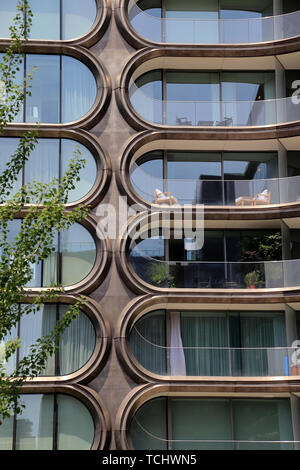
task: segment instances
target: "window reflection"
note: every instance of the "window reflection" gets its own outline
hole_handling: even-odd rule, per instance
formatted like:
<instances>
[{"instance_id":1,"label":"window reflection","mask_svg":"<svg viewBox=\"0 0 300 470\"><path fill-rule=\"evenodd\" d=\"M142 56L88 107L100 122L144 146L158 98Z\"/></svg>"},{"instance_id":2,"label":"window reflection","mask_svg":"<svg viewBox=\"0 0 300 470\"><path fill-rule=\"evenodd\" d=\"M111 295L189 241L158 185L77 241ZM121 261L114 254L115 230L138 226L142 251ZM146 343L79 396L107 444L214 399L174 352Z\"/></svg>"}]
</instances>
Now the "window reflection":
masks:
<instances>
[{"instance_id":1,"label":"window reflection","mask_svg":"<svg viewBox=\"0 0 300 470\"><path fill-rule=\"evenodd\" d=\"M30 34L30 39L57 40L67 40L79 37L85 35L93 25L96 18L97 10L97 5L95 0L85 0L84 3L80 0L30 0L30 6L33 13L33 19ZM0 11L0 37L10 37L9 27L17 13L17 8L18 0L1 0Z\"/></svg>"},{"instance_id":2,"label":"window reflection","mask_svg":"<svg viewBox=\"0 0 300 470\"><path fill-rule=\"evenodd\" d=\"M244 194L260 193L267 187L271 192L271 203L279 203L278 174L278 158L276 152L225 152L161 151L156 150L143 155L131 164L130 171L131 182L136 192L144 199L155 204L155 190L169 191L179 204L189 204L234 205L237 198Z\"/></svg>"},{"instance_id":3,"label":"window reflection","mask_svg":"<svg viewBox=\"0 0 300 470\"><path fill-rule=\"evenodd\" d=\"M274 115L276 121L276 106L274 101L276 97L275 86L275 72L226 72L166 71L163 75L161 70L154 70L144 74L137 79L131 85L129 93L132 104L137 112L146 119L153 122L175 126L181 125L190 126L201 126L264 125L274 122Z\"/></svg>"},{"instance_id":4,"label":"window reflection","mask_svg":"<svg viewBox=\"0 0 300 470\"><path fill-rule=\"evenodd\" d=\"M80 61L69 56L31 54L27 54L25 60L26 65L21 67L16 76L16 83L21 84L24 77L36 67L31 82L31 96L26 96L26 103L25 116L22 115L23 104L19 114L14 120L14 122L42 122L49 123L72 122L82 117L90 110L94 103L97 95L97 87L95 79L92 73L88 67Z\"/></svg>"},{"instance_id":5,"label":"window reflection","mask_svg":"<svg viewBox=\"0 0 300 470\"><path fill-rule=\"evenodd\" d=\"M286 398L281 399L243 398L216 398L160 397L149 401L142 405L135 414L130 424L130 436L135 449L158 450L169 449L171 444L173 450L281 450L294 450L294 437L292 421L292 412L290 400ZM166 423L172 423L170 428L166 428Z\"/></svg>"},{"instance_id":6,"label":"window reflection","mask_svg":"<svg viewBox=\"0 0 300 470\"><path fill-rule=\"evenodd\" d=\"M90 412L79 400L71 396L60 394L23 394L21 398L26 407L21 414L4 421L0 428L0 450L89 450L93 444L94 436L94 423Z\"/></svg>"},{"instance_id":7,"label":"window reflection","mask_svg":"<svg viewBox=\"0 0 300 470\"><path fill-rule=\"evenodd\" d=\"M55 178L60 179L65 173L72 158L74 158L74 153L78 147L81 153L79 157L85 160L85 167L79 172L80 181L76 183L76 187L70 191L68 202L72 202L77 201L86 195L91 189L95 183L97 172L97 167L95 159L89 150L80 143L69 139L55 139L39 138L36 147L31 153L28 160L25 164L23 171L20 172L18 179L14 184L10 197L21 187L23 180L25 184L34 181L48 184ZM11 156L16 150L19 142L19 138L1 137L0 142L0 174L4 171L7 163L10 161Z\"/></svg>"},{"instance_id":8,"label":"window reflection","mask_svg":"<svg viewBox=\"0 0 300 470\"><path fill-rule=\"evenodd\" d=\"M272 0L247 0L243 1L229 0L188 0L184 3L178 0L146 0L138 1L132 0L129 4L129 17L132 25L140 35L156 42L180 43L185 44L254 43L284 39L298 35L299 29L299 6L297 0L289 0L277 3L274 11ZM285 15L289 13L294 13L294 15Z\"/></svg>"},{"instance_id":9,"label":"window reflection","mask_svg":"<svg viewBox=\"0 0 300 470\"><path fill-rule=\"evenodd\" d=\"M73 285L85 278L90 272L94 265L96 257L96 251L95 242L89 231L82 226L76 223L66 231L55 233L53 245L56 248L46 260L32 264L32 272L33 276L31 282L27 287L48 287L57 283L60 285ZM13 242L20 229L20 220L16 219L10 222L9 228L11 241Z\"/></svg>"}]
</instances>

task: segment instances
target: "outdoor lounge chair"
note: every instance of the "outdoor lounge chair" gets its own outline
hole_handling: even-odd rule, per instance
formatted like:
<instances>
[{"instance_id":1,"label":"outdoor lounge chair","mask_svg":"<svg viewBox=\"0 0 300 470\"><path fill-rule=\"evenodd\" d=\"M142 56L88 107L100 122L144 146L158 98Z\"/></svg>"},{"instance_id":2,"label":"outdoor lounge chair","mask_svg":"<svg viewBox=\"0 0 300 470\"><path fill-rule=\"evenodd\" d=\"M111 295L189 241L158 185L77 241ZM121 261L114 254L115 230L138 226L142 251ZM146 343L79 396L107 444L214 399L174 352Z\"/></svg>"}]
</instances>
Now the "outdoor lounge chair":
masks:
<instances>
[{"instance_id":1,"label":"outdoor lounge chair","mask_svg":"<svg viewBox=\"0 0 300 470\"><path fill-rule=\"evenodd\" d=\"M271 195L270 191L268 191L267 189L261 192L262 193L255 194L253 200L254 206L259 204L266 205L270 204Z\"/></svg>"},{"instance_id":2,"label":"outdoor lounge chair","mask_svg":"<svg viewBox=\"0 0 300 470\"><path fill-rule=\"evenodd\" d=\"M167 204L171 205L178 204L178 203L177 199L173 196L172 197L171 192L162 192L161 190L157 189L156 188L154 192L155 200L155 204Z\"/></svg>"}]
</instances>

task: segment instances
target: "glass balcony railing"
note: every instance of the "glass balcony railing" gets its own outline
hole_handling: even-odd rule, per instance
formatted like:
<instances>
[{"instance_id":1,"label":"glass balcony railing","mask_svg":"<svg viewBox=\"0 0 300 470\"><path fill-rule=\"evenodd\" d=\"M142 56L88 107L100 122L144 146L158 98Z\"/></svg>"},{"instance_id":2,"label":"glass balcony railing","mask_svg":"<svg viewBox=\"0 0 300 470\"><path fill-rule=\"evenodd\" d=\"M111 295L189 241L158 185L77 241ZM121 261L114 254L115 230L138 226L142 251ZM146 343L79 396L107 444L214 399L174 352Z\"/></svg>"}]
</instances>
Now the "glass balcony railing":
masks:
<instances>
[{"instance_id":1,"label":"glass balcony railing","mask_svg":"<svg viewBox=\"0 0 300 470\"><path fill-rule=\"evenodd\" d=\"M155 124L171 126L194 126L217 127L245 126L249 127L254 126L264 126L288 123L300 121L300 100L298 101L297 96L277 99L249 101L183 101L154 99L133 83L130 87L130 99L133 107L138 114L144 119Z\"/></svg>"},{"instance_id":2,"label":"glass balcony railing","mask_svg":"<svg viewBox=\"0 0 300 470\"><path fill-rule=\"evenodd\" d=\"M196 19L191 11L191 18L161 18L153 16L140 9L135 0L130 0L128 7L129 19L134 29L143 37L153 42L191 44L229 44L256 43L281 40L299 36L300 32L300 11L296 11L291 13L276 16L241 19Z\"/></svg>"},{"instance_id":3,"label":"glass balcony railing","mask_svg":"<svg viewBox=\"0 0 300 470\"><path fill-rule=\"evenodd\" d=\"M241 262L192 261L163 261L155 259L140 252L129 257L134 270L143 281L158 288L203 288L224 289L287 288L298 287L300 283L300 259L277 261Z\"/></svg>"},{"instance_id":4,"label":"glass balcony railing","mask_svg":"<svg viewBox=\"0 0 300 470\"><path fill-rule=\"evenodd\" d=\"M188 205L199 204L225 206L248 207L257 207L263 205L270 205L296 203L300 201L300 176L280 178L241 180L201 179L165 179L155 177L146 172L139 166L132 162L130 170L130 176L132 187L142 199L153 204L175 206L187 204ZM165 192L161 195L158 191Z\"/></svg>"},{"instance_id":5,"label":"glass balcony railing","mask_svg":"<svg viewBox=\"0 0 300 470\"><path fill-rule=\"evenodd\" d=\"M135 449L139 449L139 443L143 443L147 442L147 449L160 450L168 449L171 450L296 450L299 446L299 441L275 440L239 440L205 439L186 438L172 439L167 439L156 435L154 430L148 430L135 415L131 423L131 432L133 443L136 444ZM215 434L220 434L216 430ZM139 434L138 438L136 437L138 432ZM195 434L195 430L193 430L193 434ZM183 432L179 434L184 434L184 430Z\"/></svg>"},{"instance_id":6,"label":"glass balcony railing","mask_svg":"<svg viewBox=\"0 0 300 470\"><path fill-rule=\"evenodd\" d=\"M140 364L151 372L163 376L233 377L273 377L296 376L300 375L300 364L297 363L297 355L299 352L299 348L293 347L247 347L243 348L221 347L207 347L179 345L180 346L165 346L156 344L150 341L135 327L134 327L131 333L131 348L134 355Z\"/></svg>"}]
</instances>

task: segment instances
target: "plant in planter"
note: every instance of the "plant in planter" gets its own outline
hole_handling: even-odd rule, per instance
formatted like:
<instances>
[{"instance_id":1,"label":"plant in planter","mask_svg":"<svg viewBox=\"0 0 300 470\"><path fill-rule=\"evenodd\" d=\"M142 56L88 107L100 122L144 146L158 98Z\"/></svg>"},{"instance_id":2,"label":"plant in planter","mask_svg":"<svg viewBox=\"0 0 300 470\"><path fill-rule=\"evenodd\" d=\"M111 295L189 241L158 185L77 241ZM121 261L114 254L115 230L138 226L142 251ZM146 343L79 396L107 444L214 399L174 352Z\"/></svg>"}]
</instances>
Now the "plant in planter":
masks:
<instances>
[{"instance_id":1,"label":"plant in planter","mask_svg":"<svg viewBox=\"0 0 300 470\"><path fill-rule=\"evenodd\" d=\"M248 289L249 288L256 288L258 284L259 284L261 280L260 273L259 273L256 271L252 271L248 273L247 273L244 278L244 281Z\"/></svg>"},{"instance_id":2,"label":"plant in planter","mask_svg":"<svg viewBox=\"0 0 300 470\"><path fill-rule=\"evenodd\" d=\"M175 284L175 276L170 273L171 266L165 263L161 263L157 263L151 264L149 272L152 284L156 285L160 287L170 287L168 288L176 287Z\"/></svg>"}]
</instances>

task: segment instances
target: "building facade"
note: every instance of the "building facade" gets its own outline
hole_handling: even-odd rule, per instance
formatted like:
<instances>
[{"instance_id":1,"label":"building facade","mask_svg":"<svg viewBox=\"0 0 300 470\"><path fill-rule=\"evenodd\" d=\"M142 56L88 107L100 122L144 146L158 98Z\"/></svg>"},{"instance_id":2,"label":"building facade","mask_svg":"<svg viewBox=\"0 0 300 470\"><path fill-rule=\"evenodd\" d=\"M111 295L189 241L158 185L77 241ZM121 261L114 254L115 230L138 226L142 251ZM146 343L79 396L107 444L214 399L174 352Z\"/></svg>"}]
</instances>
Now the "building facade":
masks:
<instances>
[{"instance_id":1,"label":"building facade","mask_svg":"<svg viewBox=\"0 0 300 470\"><path fill-rule=\"evenodd\" d=\"M25 412L0 426L0 449L251 449L300 449L300 438L300 132L299 92L300 14L296 0L186 0L68 0L30 1L35 16L20 76L37 67L32 84L32 95L26 99L21 113L0 138L0 166L6 162L23 131L40 121L40 141L21 174L19 184L33 179L44 181L61 176L77 144L86 159L86 166L66 208L89 205L89 215L66 233L58 233L54 257L35 267L31 289L38 291L56 281L67 287L59 303L46 305L36 318L23 317L15 331L22 339L22 349L7 367L13 367L34 339L50 330L67 306L83 294L88 298L81 313L63 337L58 353L50 360L44 375L24 385ZM17 1L0 1L0 51L4 52L9 40L7 26L15 14ZM15 220L12 229L16 231L21 220Z\"/></svg>"}]
</instances>

